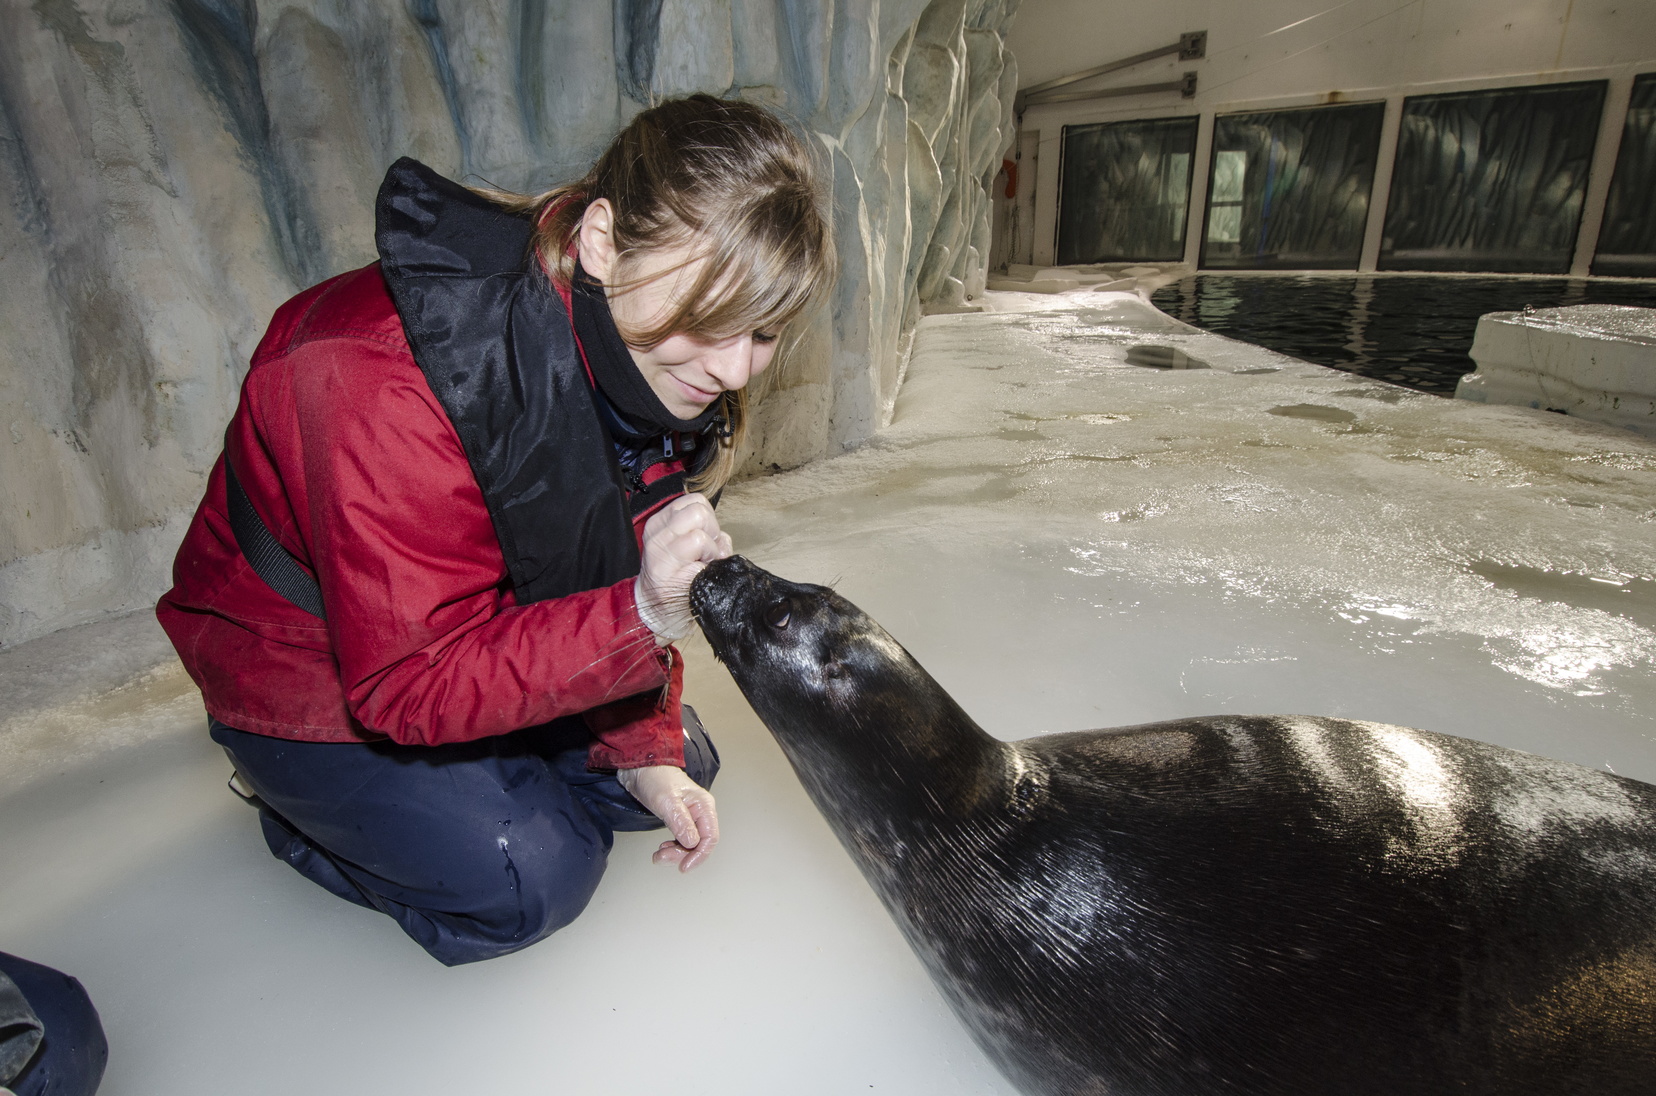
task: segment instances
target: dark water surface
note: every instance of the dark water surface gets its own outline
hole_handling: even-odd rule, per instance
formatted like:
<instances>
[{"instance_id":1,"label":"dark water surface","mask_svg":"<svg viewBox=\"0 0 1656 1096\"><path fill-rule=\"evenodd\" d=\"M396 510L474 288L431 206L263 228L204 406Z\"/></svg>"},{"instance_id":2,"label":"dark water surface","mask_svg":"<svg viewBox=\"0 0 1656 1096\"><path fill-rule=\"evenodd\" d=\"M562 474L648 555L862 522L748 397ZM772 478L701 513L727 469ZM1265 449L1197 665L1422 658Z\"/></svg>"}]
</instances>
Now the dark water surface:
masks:
<instances>
[{"instance_id":1,"label":"dark water surface","mask_svg":"<svg viewBox=\"0 0 1656 1096\"><path fill-rule=\"evenodd\" d=\"M1311 362L1445 396L1452 396L1459 378L1476 367L1468 355L1481 314L1580 304L1621 304L1656 308L1656 281L1610 281L1595 279L1356 275L1201 275L1191 276L1157 290L1151 298L1159 309L1192 325Z\"/></svg>"}]
</instances>

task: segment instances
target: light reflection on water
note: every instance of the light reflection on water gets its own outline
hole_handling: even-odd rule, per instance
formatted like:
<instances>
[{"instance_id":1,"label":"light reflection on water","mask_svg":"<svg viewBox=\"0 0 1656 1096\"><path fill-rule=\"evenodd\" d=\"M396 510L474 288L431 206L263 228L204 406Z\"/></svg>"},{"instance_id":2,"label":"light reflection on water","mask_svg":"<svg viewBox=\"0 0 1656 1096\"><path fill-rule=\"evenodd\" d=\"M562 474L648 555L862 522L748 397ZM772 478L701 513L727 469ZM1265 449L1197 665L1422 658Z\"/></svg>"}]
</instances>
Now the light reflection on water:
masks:
<instances>
[{"instance_id":1,"label":"light reflection on water","mask_svg":"<svg viewBox=\"0 0 1656 1096\"><path fill-rule=\"evenodd\" d=\"M1157 290L1151 298L1159 309L1192 325L1322 365L1450 397L1460 377L1476 367L1468 355L1479 317L1485 313L1582 304L1619 304L1656 308L1656 281L1542 278L1369 275L1201 275L1188 277Z\"/></svg>"},{"instance_id":2,"label":"light reflection on water","mask_svg":"<svg viewBox=\"0 0 1656 1096\"><path fill-rule=\"evenodd\" d=\"M1547 601L1557 601L1583 608L1597 609L1626 617L1649 628L1656 629L1656 582L1648 577L1619 574L1594 575L1569 571L1546 570L1479 560L1470 569L1499 589Z\"/></svg>"},{"instance_id":3,"label":"light reflection on water","mask_svg":"<svg viewBox=\"0 0 1656 1096\"><path fill-rule=\"evenodd\" d=\"M1161 555L1160 577L1180 584L1217 587L1226 599L1314 607L1350 627L1352 638L1376 653L1388 655L1435 636L1457 633L1477 635L1493 667L1545 688L1584 697L1608 696L1610 672L1656 664L1656 638L1652 610L1656 608L1656 582L1636 576L1620 576L1621 586L1608 585L1603 577L1476 561L1428 601L1408 602L1373 592L1353 596L1322 584L1327 575L1266 565L1247 566L1175 553ZM1102 578L1144 573L1150 560L1130 542L1094 539L1089 545L1070 545L1068 572ZM1129 514L1103 514L1104 522L1128 520ZM1518 595L1507 602L1500 595Z\"/></svg>"}]
</instances>

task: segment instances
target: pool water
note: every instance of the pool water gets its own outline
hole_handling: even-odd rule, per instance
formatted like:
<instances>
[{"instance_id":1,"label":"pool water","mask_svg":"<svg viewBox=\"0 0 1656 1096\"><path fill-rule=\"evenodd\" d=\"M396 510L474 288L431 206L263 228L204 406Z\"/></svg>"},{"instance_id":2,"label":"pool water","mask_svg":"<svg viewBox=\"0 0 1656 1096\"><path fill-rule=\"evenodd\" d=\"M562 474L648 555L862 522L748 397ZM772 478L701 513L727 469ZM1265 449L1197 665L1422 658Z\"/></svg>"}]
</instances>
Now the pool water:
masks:
<instances>
[{"instance_id":1,"label":"pool water","mask_svg":"<svg viewBox=\"0 0 1656 1096\"><path fill-rule=\"evenodd\" d=\"M1189 324L1315 363L1439 395L1453 396L1459 377L1477 368L1469 355L1479 317L1485 313L1582 304L1620 304L1656 308L1656 281L1551 278L1369 275L1202 275L1188 277L1155 291L1151 301L1163 311Z\"/></svg>"}]
</instances>

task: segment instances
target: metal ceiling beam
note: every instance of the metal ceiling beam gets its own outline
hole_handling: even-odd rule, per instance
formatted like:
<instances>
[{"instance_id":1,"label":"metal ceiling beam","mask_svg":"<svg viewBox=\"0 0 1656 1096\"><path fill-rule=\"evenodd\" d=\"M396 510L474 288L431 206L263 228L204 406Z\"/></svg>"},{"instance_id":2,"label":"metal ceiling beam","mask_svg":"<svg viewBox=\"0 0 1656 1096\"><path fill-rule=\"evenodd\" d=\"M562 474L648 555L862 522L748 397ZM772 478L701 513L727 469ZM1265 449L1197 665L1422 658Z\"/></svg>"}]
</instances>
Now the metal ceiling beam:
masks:
<instances>
[{"instance_id":1,"label":"metal ceiling beam","mask_svg":"<svg viewBox=\"0 0 1656 1096\"><path fill-rule=\"evenodd\" d=\"M1067 85L1127 68L1162 57L1176 54L1180 60L1195 60L1205 57L1207 31L1184 32L1177 43L1148 51L1077 73L1047 81L1019 91L1017 98L1024 101ZM1058 98L1041 98L1043 102L1066 101Z\"/></svg>"},{"instance_id":2,"label":"metal ceiling beam","mask_svg":"<svg viewBox=\"0 0 1656 1096\"><path fill-rule=\"evenodd\" d=\"M1097 90L1047 94L1023 100L1024 107L1082 100L1130 96L1143 94L1175 91L1180 92L1182 98L1194 98L1197 86L1197 73L1188 71L1180 80L1113 87Z\"/></svg>"}]
</instances>

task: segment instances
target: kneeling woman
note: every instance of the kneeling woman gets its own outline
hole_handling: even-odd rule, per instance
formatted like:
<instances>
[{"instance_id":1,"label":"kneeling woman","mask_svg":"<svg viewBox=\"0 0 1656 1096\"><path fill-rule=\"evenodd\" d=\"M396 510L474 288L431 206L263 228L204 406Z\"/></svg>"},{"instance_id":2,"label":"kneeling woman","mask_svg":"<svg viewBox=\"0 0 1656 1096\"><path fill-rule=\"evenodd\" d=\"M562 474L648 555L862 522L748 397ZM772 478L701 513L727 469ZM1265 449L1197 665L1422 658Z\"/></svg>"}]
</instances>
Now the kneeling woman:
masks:
<instances>
[{"instance_id":1,"label":"kneeling woman","mask_svg":"<svg viewBox=\"0 0 1656 1096\"><path fill-rule=\"evenodd\" d=\"M440 962L458 964L506 954L543 938L577 917L598 885L615 830L670 829L654 859L688 869L706 858L719 837L711 784L718 756L681 697L682 671L670 643L690 630L685 590L697 569L732 551L709 502L728 477L746 413L744 386L769 365L778 336L832 280L833 252L807 151L773 116L751 105L695 96L640 113L581 182L531 199L472 192L407 159L390 169L376 205L379 262L309 289L279 309L254 356L233 421L157 614L204 696L214 735L236 766L232 786L258 805L271 852L338 896L385 912Z\"/></svg>"}]
</instances>

